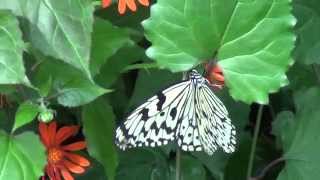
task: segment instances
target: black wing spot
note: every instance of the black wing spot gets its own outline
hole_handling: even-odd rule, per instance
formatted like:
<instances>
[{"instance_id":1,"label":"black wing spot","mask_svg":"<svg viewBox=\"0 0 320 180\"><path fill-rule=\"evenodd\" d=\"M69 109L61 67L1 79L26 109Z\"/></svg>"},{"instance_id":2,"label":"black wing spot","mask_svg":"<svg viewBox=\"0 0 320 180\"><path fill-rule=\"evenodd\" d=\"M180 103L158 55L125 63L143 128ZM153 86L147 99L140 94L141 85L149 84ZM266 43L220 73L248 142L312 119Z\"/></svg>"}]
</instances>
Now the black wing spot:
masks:
<instances>
[{"instance_id":1,"label":"black wing spot","mask_svg":"<svg viewBox=\"0 0 320 180\"><path fill-rule=\"evenodd\" d=\"M149 119L148 113L149 111L149 109L145 108L144 108L140 111L140 114L142 114L142 116L141 120L147 121L145 120Z\"/></svg>"},{"instance_id":2,"label":"black wing spot","mask_svg":"<svg viewBox=\"0 0 320 180\"><path fill-rule=\"evenodd\" d=\"M164 116L165 114L165 112L161 112L160 115L160 116Z\"/></svg>"},{"instance_id":3,"label":"black wing spot","mask_svg":"<svg viewBox=\"0 0 320 180\"><path fill-rule=\"evenodd\" d=\"M170 117L171 115L172 119L176 119L175 118L177 114L177 108L175 107L173 108L172 108L170 112Z\"/></svg>"},{"instance_id":4,"label":"black wing spot","mask_svg":"<svg viewBox=\"0 0 320 180\"><path fill-rule=\"evenodd\" d=\"M189 132L188 137L191 137L192 134L190 133Z\"/></svg>"},{"instance_id":5,"label":"black wing spot","mask_svg":"<svg viewBox=\"0 0 320 180\"><path fill-rule=\"evenodd\" d=\"M164 104L166 100L166 96L161 92L159 92L158 94L157 92L157 97L159 101L158 102L156 105L157 105L157 109L158 111L162 110L163 104Z\"/></svg>"}]
</instances>

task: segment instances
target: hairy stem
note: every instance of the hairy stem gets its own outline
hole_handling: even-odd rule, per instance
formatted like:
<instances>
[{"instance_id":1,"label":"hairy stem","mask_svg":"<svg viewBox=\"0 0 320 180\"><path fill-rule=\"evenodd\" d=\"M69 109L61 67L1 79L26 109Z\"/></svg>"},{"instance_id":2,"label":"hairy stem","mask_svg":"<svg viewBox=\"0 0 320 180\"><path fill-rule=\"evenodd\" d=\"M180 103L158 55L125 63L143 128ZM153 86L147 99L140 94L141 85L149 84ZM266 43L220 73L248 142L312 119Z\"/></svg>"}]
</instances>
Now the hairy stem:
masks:
<instances>
[{"instance_id":1,"label":"hairy stem","mask_svg":"<svg viewBox=\"0 0 320 180\"><path fill-rule=\"evenodd\" d=\"M253 167L254 158L257 142L260 128L262 116L263 109L263 105L260 105L259 108L257 117L256 122L254 133L253 140L252 144L251 149L249 160L247 172L247 180L250 180L251 178L252 171Z\"/></svg>"}]
</instances>

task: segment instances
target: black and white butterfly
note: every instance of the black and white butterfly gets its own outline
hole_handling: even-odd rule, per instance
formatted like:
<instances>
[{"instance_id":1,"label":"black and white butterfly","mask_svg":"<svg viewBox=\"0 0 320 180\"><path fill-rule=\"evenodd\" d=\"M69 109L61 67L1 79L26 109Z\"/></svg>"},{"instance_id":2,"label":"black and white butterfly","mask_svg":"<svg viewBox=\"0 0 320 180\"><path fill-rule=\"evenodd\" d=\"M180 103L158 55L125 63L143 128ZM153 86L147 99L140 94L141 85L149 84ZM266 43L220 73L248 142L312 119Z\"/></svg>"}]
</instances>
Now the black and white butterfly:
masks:
<instances>
[{"instance_id":1,"label":"black and white butterfly","mask_svg":"<svg viewBox=\"0 0 320 180\"><path fill-rule=\"evenodd\" d=\"M188 80L180 82L156 94L129 114L124 123L119 126L116 131L116 144L120 149L124 150L128 148L147 146L152 147L164 145L172 141L176 141L180 148L185 151L204 151L210 155L216 151L218 147L222 147L223 150L228 153L234 152L236 141L236 131L230 120L228 112L223 104L214 94L211 88L209 81L199 74L196 70L192 70L189 74Z\"/></svg>"}]
</instances>

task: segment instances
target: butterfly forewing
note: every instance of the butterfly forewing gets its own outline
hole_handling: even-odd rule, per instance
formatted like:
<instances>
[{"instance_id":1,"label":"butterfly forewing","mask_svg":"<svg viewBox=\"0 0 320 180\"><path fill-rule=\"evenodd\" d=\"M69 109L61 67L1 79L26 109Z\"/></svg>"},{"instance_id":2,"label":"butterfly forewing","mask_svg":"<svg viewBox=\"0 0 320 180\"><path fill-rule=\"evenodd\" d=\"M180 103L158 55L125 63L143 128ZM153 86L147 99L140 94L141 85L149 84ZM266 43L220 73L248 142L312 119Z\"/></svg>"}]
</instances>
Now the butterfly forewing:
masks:
<instances>
[{"instance_id":1,"label":"butterfly forewing","mask_svg":"<svg viewBox=\"0 0 320 180\"><path fill-rule=\"evenodd\" d=\"M122 149L124 149L139 146L151 146L151 147L163 145L175 139L175 132L179 118L179 114L181 117L181 111L185 108L184 104L188 98L190 89L190 81L184 81L168 88L147 100L144 104L141 105L129 115L125 122L117 129L116 134L116 144Z\"/></svg>"}]
</instances>

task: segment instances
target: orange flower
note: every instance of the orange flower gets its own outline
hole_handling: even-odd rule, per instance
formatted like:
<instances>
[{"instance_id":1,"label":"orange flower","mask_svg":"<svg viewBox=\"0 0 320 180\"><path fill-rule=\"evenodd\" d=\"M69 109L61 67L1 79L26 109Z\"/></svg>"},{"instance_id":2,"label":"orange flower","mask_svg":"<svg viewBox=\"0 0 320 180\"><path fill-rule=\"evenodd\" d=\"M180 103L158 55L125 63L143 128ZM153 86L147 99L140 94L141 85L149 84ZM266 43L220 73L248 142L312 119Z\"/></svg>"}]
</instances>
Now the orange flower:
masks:
<instances>
[{"instance_id":1,"label":"orange flower","mask_svg":"<svg viewBox=\"0 0 320 180\"><path fill-rule=\"evenodd\" d=\"M118 10L120 14L124 14L126 11L126 7L128 7L131 11L135 12L137 9L136 3L135 0L118 0ZM105 8L110 6L112 2L112 0L102 0L102 7ZM144 6L149 6L149 0L138 0L139 3Z\"/></svg>"},{"instance_id":2,"label":"orange flower","mask_svg":"<svg viewBox=\"0 0 320 180\"><path fill-rule=\"evenodd\" d=\"M76 135L79 129L79 126L65 126L61 128L57 131L57 123L54 121L48 125L42 122L39 123L39 129L40 137L42 142L45 146L47 151L47 164L45 168L45 171L50 180L62 180L60 179L69 180L74 180L70 172L78 174L85 173L85 167L89 167L90 163L87 159L77 154L71 153L71 151L76 151L81 150L86 148L86 144L85 141L81 141L75 142L71 144L66 145L62 145L62 142L72 136ZM46 179L43 175L42 180Z\"/></svg>"},{"instance_id":3,"label":"orange flower","mask_svg":"<svg viewBox=\"0 0 320 180\"><path fill-rule=\"evenodd\" d=\"M225 79L222 70L218 64L208 63L205 64L206 76L204 77L206 77L213 87L217 87L218 89L222 89L224 85Z\"/></svg>"}]
</instances>

